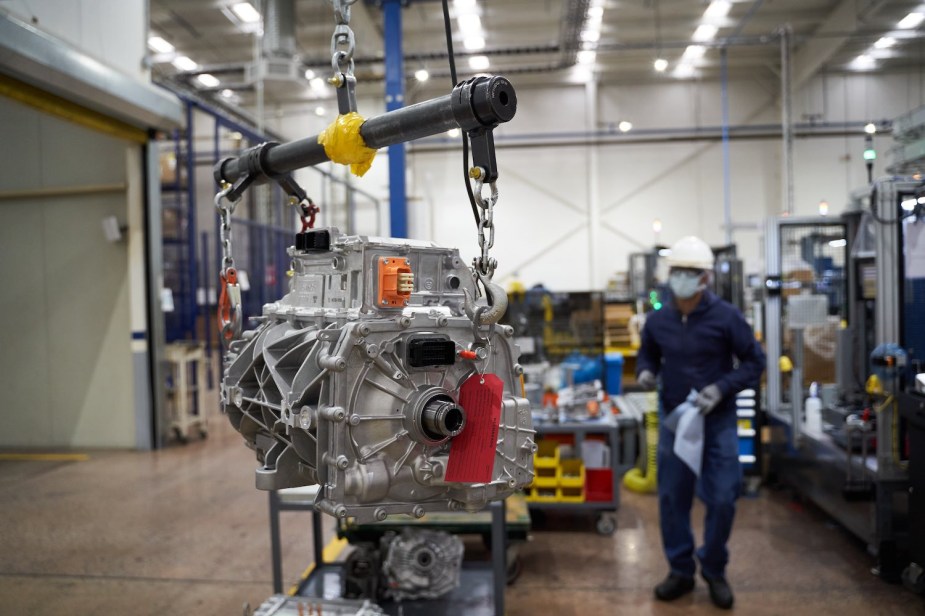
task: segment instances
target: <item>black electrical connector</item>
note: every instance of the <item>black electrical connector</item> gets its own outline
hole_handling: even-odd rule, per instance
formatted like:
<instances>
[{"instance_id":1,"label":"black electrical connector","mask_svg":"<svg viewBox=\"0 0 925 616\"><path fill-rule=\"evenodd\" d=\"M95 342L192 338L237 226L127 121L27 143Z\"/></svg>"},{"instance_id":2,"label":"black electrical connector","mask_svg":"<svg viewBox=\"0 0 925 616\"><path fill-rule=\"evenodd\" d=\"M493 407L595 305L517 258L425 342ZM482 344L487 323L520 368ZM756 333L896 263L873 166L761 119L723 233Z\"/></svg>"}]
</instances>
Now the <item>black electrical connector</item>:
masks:
<instances>
[{"instance_id":1,"label":"black electrical connector","mask_svg":"<svg viewBox=\"0 0 925 616\"><path fill-rule=\"evenodd\" d=\"M456 360L456 346L454 341L441 336L442 337L418 337L413 339L408 343L407 352L408 363L411 367L418 368L449 365L453 365Z\"/></svg>"},{"instance_id":2,"label":"black electrical connector","mask_svg":"<svg viewBox=\"0 0 925 616\"><path fill-rule=\"evenodd\" d=\"M319 229L296 234L295 239L295 246L297 250L311 252L324 252L330 250L331 242L330 232L326 229Z\"/></svg>"}]
</instances>

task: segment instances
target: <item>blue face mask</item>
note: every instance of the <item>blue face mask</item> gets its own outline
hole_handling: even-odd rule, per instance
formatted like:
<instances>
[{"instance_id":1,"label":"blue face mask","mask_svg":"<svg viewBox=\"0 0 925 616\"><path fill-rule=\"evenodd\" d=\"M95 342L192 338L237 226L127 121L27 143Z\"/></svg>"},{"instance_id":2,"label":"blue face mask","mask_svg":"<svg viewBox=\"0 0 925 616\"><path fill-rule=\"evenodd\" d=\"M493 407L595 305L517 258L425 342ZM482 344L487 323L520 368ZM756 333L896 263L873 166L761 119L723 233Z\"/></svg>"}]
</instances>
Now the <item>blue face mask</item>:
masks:
<instances>
[{"instance_id":1,"label":"blue face mask","mask_svg":"<svg viewBox=\"0 0 925 616\"><path fill-rule=\"evenodd\" d=\"M701 275L687 272L670 272L668 283L675 297L679 299L689 299L705 288L700 282Z\"/></svg>"}]
</instances>

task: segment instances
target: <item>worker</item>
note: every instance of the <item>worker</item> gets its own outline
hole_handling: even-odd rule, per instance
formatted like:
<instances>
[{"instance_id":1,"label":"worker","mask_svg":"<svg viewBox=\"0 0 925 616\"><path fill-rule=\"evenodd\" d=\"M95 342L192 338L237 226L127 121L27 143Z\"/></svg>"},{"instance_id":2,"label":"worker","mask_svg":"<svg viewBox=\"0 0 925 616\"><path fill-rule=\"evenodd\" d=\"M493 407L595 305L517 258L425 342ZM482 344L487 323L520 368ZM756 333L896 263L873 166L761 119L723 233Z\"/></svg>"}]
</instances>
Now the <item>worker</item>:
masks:
<instances>
[{"instance_id":1,"label":"worker","mask_svg":"<svg viewBox=\"0 0 925 616\"><path fill-rule=\"evenodd\" d=\"M708 290L714 259L713 251L702 239L689 236L677 241L668 257L671 298L662 309L647 315L637 359L637 383L645 389L653 391L661 380L660 411L663 417L687 400L692 389L698 391L695 404L704 418L703 459L699 478L674 452L674 433L664 426L660 427L657 463L660 524L664 550L671 572L655 589L656 598L665 601L673 600L693 591L697 560L713 601L718 608L731 609L735 599L726 577L728 554L726 546L732 528L736 502L741 484L735 398L739 391L757 386L765 365L765 355L740 311ZM690 516L695 489L706 506L704 544L695 552Z\"/></svg>"}]
</instances>

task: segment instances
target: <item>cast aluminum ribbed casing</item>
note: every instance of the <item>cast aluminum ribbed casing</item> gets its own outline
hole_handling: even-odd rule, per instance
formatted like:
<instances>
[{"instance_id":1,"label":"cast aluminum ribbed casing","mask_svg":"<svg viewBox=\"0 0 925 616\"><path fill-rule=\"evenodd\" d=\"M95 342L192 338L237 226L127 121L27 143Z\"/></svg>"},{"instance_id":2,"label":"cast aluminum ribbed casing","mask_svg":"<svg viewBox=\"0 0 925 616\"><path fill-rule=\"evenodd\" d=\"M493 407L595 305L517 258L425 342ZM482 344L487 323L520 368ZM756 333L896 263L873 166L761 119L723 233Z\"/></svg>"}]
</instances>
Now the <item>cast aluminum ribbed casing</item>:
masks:
<instances>
[{"instance_id":1,"label":"cast aluminum ribbed casing","mask_svg":"<svg viewBox=\"0 0 925 616\"><path fill-rule=\"evenodd\" d=\"M258 457L257 487L266 490L321 484L315 507L336 517L355 517L360 521L380 520L395 512L420 517L427 511L478 510L491 500L503 498L533 482L534 433L528 400L523 397L519 353L508 326L475 326L465 310L465 292L475 297L475 279L456 251L427 242L344 235L329 228L328 250L289 249L292 260L290 292L278 302L265 305L258 327L231 344L225 357L222 396L224 411ZM447 482L445 477L456 433L478 428L460 403L460 387L470 379L493 374L504 384L490 481L475 483ZM379 270L382 259L406 259L414 275L414 287L405 307L380 308ZM411 347L424 344L457 350L448 360L409 360ZM440 413L442 432L433 430L435 413Z\"/></svg>"}]
</instances>

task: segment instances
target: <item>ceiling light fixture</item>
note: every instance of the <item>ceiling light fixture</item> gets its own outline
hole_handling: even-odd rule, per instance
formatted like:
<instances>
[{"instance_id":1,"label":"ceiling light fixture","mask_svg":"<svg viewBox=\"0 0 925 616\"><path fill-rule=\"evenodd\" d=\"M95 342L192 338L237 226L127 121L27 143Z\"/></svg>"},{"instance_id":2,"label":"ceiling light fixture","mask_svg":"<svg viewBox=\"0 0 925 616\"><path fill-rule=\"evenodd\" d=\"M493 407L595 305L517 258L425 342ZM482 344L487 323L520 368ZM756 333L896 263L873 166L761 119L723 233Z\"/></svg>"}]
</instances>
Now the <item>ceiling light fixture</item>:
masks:
<instances>
[{"instance_id":1,"label":"ceiling light fixture","mask_svg":"<svg viewBox=\"0 0 925 616\"><path fill-rule=\"evenodd\" d=\"M153 50L159 53L172 53L175 51L175 47L162 37L158 36L152 36L148 38L148 46Z\"/></svg>"},{"instance_id":2,"label":"ceiling light fixture","mask_svg":"<svg viewBox=\"0 0 925 616\"><path fill-rule=\"evenodd\" d=\"M731 8L731 2L724 0L713 0L704 13L702 17L706 20L719 20L725 17L729 12Z\"/></svg>"},{"instance_id":3,"label":"ceiling light fixture","mask_svg":"<svg viewBox=\"0 0 925 616\"><path fill-rule=\"evenodd\" d=\"M914 198L911 199L902 200L901 205L902 209L906 211L914 211L918 201Z\"/></svg>"},{"instance_id":4,"label":"ceiling light fixture","mask_svg":"<svg viewBox=\"0 0 925 616\"><path fill-rule=\"evenodd\" d=\"M457 15L457 21L461 32L465 35L481 35L482 30L481 21L479 15L474 13Z\"/></svg>"},{"instance_id":5,"label":"ceiling light fixture","mask_svg":"<svg viewBox=\"0 0 925 616\"><path fill-rule=\"evenodd\" d=\"M458 138L460 135L460 129L458 128L451 128L446 133L448 137L453 138Z\"/></svg>"},{"instance_id":6,"label":"ceiling light fixture","mask_svg":"<svg viewBox=\"0 0 925 616\"><path fill-rule=\"evenodd\" d=\"M419 69L414 74L417 81L422 82L426 82L429 78L429 72L425 69Z\"/></svg>"},{"instance_id":7,"label":"ceiling light fixture","mask_svg":"<svg viewBox=\"0 0 925 616\"><path fill-rule=\"evenodd\" d=\"M865 133L870 134L875 134L877 132L877 128L875 124L873 123L869 123L864 126Z\"/></svg>"},{"instance_id":8,"label":"ceiling light fixture","mask_svg":"<svg viewBox=\"0 0 925 616\"><path fill-rule=\"evenodd\" d=\"M591 64L595 62L596 58L596 52L592 50L582 50L577 53L577 59L578 63L583 64Z\"/></svg>"},{"instance_id":9,"label":"ceiling light fixture","mask_svg":"<svg viewBox=\"0 0 925 616\"><path fill-rule=\"evenodd\" d=\"M667 69L669 64L667 60L663 58L657 58L653 64L655 71L659 72L663 72Z\"/></svg>"},{"instance_id":10,"label":"ceiling light fixture","mask_svg":"<svg viewBox=\"0 0 925 616\"><path fill-rule=\"evenodd\" d=\"M470 56L469 61L470 68L477 71L486 70L489 68L490 62L488 57L484 55L480 55L476 56Z\"/></svg>"},{"instance_id":11,"label":"ceiling light fixture","mask_svg":"<svg viewBox=\"0 0 925 616\"><path fill-rule=\"evenodd\" d=\"M690 64L682 62L677 65L676 66L673 72L673 75L678 78L688 78L694 76L694 67Z\"/></svg>"},{"instance_id":12,"label":"ceiling light fixture","mask_svg":"<svg viewBox=\"0 0 925 616\"><path fill-rule=\"evenodd\" d=\"M624 120L625 121L620 121L618 125L618 129L623 133L627 133L633 128L633 124L631 122Z\"/></svg>"},{"instance_id":13,"label":"ceiling light fixture","mask_svg":"<svg viewBox=\"0 0 925 616\"><path fill-rule=\"evenodd\" d=\"M463 43L466 50L473 51L477 51L485 48L485 39L481 36L469 36L465 38Z\"/></svg>"},{"instance_id":14,"label":"ceiling light fixture","mask_svg":"<svg viewBox=\"0 0 925 616\"><path fill-rule=\"evenodd\" d=\"M470 11L476 9L476 0L454 0L454 8L458 11Z\"/></svg>"},{"instance_id":15,"label":"ceiling light fixture","mask_svg":"<svg viewBox=\"0 0 925 616\"><path fill-rule=\"evenodd\" d=\"M586 84L594 79L594 74L591 65L581 65L575 64L571 70L571 82L579 84Z\"/></svg>"},{"instance_id":16,"label":"ceiling light fixture","mask_svg":"<svg viewBox=\"0 0 925 616\"><path fill-rule=\"evenodd\" d=\"M848 244L846 239L838 239L834 240L828 241L828 245L833 248L837 248L844 247Z\"/></svg>"},{"instance_id":17,"label":"ceiling light fixture","mask_svg":"<svg viewBox=\"0 0 925 616\"><path fill-rule=\"evenodd\" d=\"M304 75L305 79L307 80L311 80L315 78L316 74L314 70L310 69L306 69Z\"/></svg>"},{"instance_id":18,"label":"ceiling light fixture","mask_svg":"<svg viewBox=\"0 0 925 616\"><path fill-rule=\"evenodd\" d=\"M593 6L587 9L587 16L589 20L594 21L601 21L604 11L603 7L599 6Z\"/></svg>"},{"instance_id":19,"label":"ceiling light fixture","mask_svg":"<svg viewBox=\"0 0 925 616\"><path fill-rule=\"evenodd\" d=\"M326 110L324 106L319 106L315 108L315 114L320 117L325 115L326 114Z\"/></svg>"},{"instance_id":20,"label":"ceiling light fixture","mask_svg":"<svg viewBox=\"0 0 925 616\"><path fill-rule=\"evenodd\" d=\"M225 98L231 98L235 95L233 90L226 88L221 91L221 96Z\"/></svg>"},{"instance_id":21,"label":"ceiling light fixture","mask_svg":"<svg viewBox=\"0 0 925 616\"><path fill-rule=\"evenodd\" d=\"M584 30L579 34L582 41L589 42L595 42L599 41L600 37L600 31L592 29Z\"/></svg>"},{"instance_id":22,"label":"ceiling light fixture","mask_svg":"<svg viewBox=\"0 0 925 616\"><path fill-rule=\"evenodd\" d=\"M702 45L688 45L682 55L683 58L691 60L698 59L704 56L706 51L706 47Z\"/></svg>"},{"instance_id":23,"label":"ceiling light fixture","mask_svg":"<svg viewBox=\"0 0 925 616\"><path fill-rule=\"evenodd\" d=\"M173 66L182 71L192 71L198 69L198 64L189 57L184 55L180 55L173 59L172 62Z\"/></svg>"},{"instance_id":24,"label":"ceiling light fixture","mask_svg":"<svg viewBox=\"0 0 925 616\"><path fill-rule=\"evenodd\" d=\"M897 25L898 28L903 29L913 29L919 26L925 19L925 13L916 11L918 12L912 12L905 16Z\"/></svg>"},{"instance_id":25,"label":"ceiling light fixture","mask_svg":"<svg viewBox=\"0 0 925 616\"><path fill-rule=\"evenodd\" d=\"M888 36L884 36L879 39L874 43L874 47L878 49L885 49L891 47L896 44L896 39L892 37Z\"/></svg>"},{"instance_id":26,"label":"ceiling light fixture","mask_svg":"<svg viewBox=\"0 0 925 616\"><path fill-rule=\"evenodd\" d=\"M220 83L219 79L213 75L208 73L201 73L196 78L199 83L206 87L211 88L217 87Z\"/></svg>"},{"instance_id":27,"label":"ceiling light fixture","mask_svg":"<svg viewBox=\"0 0 925 616\"><path fill-rule=\"evenodd\" d=\"M871 69L875 67L876 63L874 59L871 55L865 53L858 56L853 60L852 65L858 70L867 70Z\"/></svg>"},{"instance_id":28,"label":"ceiling light fixture","mask_svg":"<svg viewBox=\"0 0 925 616\"><path fill-rule=\"evenodd\" d=\"M691 39L697 42L705 42L713 40L718 31L718 27L711 24L700 24L696 29Z\"/></svg>"},{"instance_id":29,"label":"ceiling light fixture","mask_svg":"<svg viewBox=\"0 0 925 616\"><path fill-rule=\"evenodd\" d=\"M326 88L326 84L324 80L320 77L313 77L309 82L311 89L317 93L323 92Z\"/></svg>"},{"instance_id":30,"label":"ceiling light fixture","mask_svg":"<svg viewBox=\"0 0 925 616\"><path fill-rule=\"evenodd\" d=\"M238 2L230 6L232 12L244 23L258 23L261 19L261 15L250 2Z\"/></svg>"}]
</instances>

